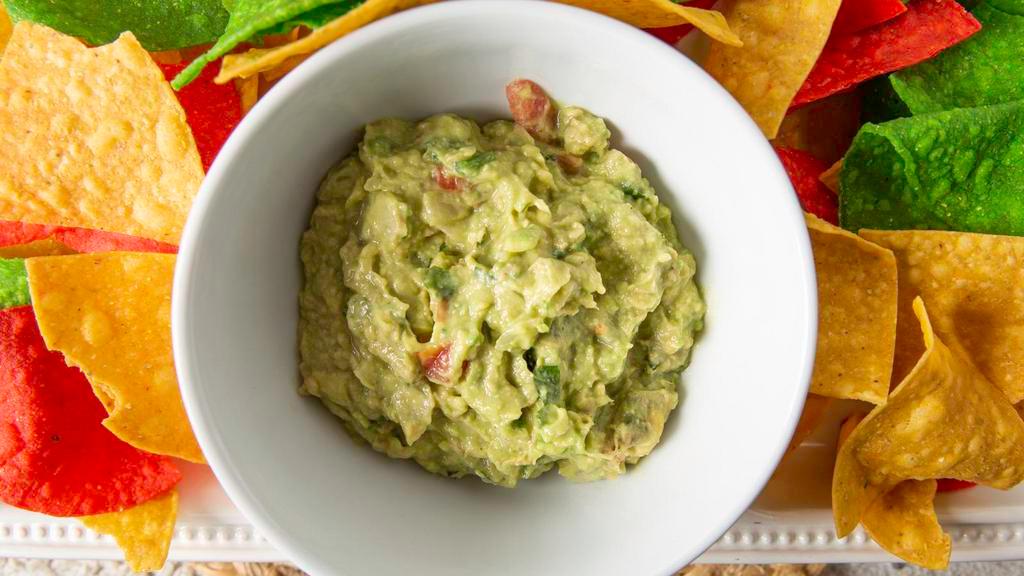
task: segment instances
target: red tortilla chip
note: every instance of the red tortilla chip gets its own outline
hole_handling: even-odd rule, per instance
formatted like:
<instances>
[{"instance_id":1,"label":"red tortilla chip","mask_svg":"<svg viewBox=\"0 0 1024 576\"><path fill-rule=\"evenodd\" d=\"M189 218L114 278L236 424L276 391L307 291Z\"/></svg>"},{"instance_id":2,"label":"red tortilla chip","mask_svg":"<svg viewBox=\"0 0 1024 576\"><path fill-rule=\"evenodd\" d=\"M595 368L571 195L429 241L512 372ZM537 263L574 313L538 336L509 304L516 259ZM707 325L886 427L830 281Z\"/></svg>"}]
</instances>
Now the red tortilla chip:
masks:
<instances>
[{"instance_id":1,"label":"red tortilla chip","mask_svg":"<svg viewBox=\"0 0 1024 576\"><path fill-rule=\"evenodd\" d=\"M857 33L839 36L832 36L792 103L792 109L850 89L869 79L917 64L968 38L981 29L981 24L955 0L917 0L910 3L906 13L883 24Z\"/></svg>"},{"instance_id":2,"label":"red tortilla chip","mask_svg":"<svg viewBox=\"0 0 1024 576\"><path fill-rule=\"evenodd\" d=\"M937 491L941 493L948 492L953 492L975 487L977 484L973 482L954 479L939 479L937 482Z\"/></svg>"},{"instance_id":3,"label":"red tortilla chip","mask_svg":"<svg viewBox=\"0 0 1024 576\"><path fill-rule=\"evenodd\" d=\"M48 238L55 240L79 253L87 253L119 251L177 253L177 246L158 241L121 234L81 228L43 225L4 220L0 220L0 247L24 244Z\"/></svg>"},{"instance_id":4,"label":"red tortilla chip","mask_svg":"<svg viewBox=\"0 0 1024 576\"><path fill-rule=\"evenodd\" d=\"M902 0L844 0L833 26L832 35L836 37L855 33L889 21L907 12L907 7Z\"/></svg>"},{"instance_id":5,"label":"red tortilla chip","mask_svg":"<svg viewBox=\"0 0 1024 576\"><path fill-rule=\"evenodd\" d=\"M808 153L803 151L779 147L775 147L776 152L789 176L802 207L806 211L834 225L838 225L838 207L836 195L821 182L820 177L828 168L825 163Z\"/></svg>"},{"instance_id":6,"label":"red tortilla chip","mask_svg":"<svg viewBox=\"0 0 1024 576\"><path fill-rule=\"evenodd\" d=\"M108 415L80 370L68 367L59 353L47 350L38 329L32 308L26 306L0 311L0 500L17 507L56 516L80 516L123 510L166 493L181 479L181 474L170 458L146 453L130 446L113 435L100 423Z\"/></svg>"},{"instance_id":7,"label":"red tortilla chip","mask_svg":"<svg viewBox=\"0 0 1024 576\"><path fill-rule=\"evenodd\" d=\"M198 149L204 170L208 170L219 151L228 137L241 120L242 112L239 94L232 85L215 84L213 80L220 65L215 61L213 65L207 66L195 80L175 93L186 115L187 122L190 127ZM169 82L189 64L185 62L174 64L158 64Z\"/></svg>"}]
</instances>

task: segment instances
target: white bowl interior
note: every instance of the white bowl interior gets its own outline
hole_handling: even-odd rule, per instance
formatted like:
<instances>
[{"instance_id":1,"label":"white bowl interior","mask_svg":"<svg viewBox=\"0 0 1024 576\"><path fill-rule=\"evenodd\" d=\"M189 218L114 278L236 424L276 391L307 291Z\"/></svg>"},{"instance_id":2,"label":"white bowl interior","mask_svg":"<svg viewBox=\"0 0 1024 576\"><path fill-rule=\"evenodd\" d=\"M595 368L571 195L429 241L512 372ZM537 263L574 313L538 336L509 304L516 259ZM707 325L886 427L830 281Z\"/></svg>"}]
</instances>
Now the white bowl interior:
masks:
<instances>
[{"instance_id":1,"label":"white bowl interior","mask_svg":"<svg viewBox=\"0 0 1024 576\"><path fill-rule=\"evenodd\" d=\"M810 251L802 217L787 179L770 148L735 102L694 64L662 43L615 21L559 5L501 0L490 2L449 2L404 13L374 24L329 47L298 68L257 105L228 142L204 184L184 236L175 285L173 319L176 362L188 412L207 457L231 498L272 542L313 574L525 575L553 574L624 575L670 574L710 545L749 506L777 463L802 406L813 358L816 302ZM709 308L707 326L682 381L686 391L661 444L643 463L618 480L576 485L552 474L512 490L488 486L474 479L455 481L434 477L408 462L390 460L351 440L318 401L297 395L297 294L301 284L298 245L325 170L354 148L362 124L387 115L414 119L450 110L483 119L506 116L503 86L515 76L535 79L562 102L579 104L610 120L619 146L636 159L673 212L685 243L695 251Z\"/></svg>"}]
</instances>

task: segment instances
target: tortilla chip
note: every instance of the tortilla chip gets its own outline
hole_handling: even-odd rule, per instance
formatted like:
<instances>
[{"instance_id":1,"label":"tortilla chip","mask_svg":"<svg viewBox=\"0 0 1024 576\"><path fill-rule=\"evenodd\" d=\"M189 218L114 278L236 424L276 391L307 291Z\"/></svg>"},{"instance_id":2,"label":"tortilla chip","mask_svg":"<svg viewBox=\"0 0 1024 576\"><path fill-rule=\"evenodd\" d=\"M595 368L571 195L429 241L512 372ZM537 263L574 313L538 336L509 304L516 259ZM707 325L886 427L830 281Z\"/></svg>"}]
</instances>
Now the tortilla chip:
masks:
<instances>
[{"instance_id":1,"label":"tortilla chip","mask_svg":"<svg viewBox=\"0 0 1024 576\"><path fill-rule=\"evenodd\" d=\"M930 479L921 481L908 480L898 484L895 488L873 502L866 511L861 521L871 538L884 549L904 560L930 569L943 569L948 563L951 547L951 539L942 531L934 511L934 500L938 482ZM844 420L840 428L838 447L842 446L867 415L861 413L853 413Z\"/></svg>"},{"instance_id":2,"label":"tortilla chip","mask_svg":"<svg viewBox=\"0 0 1024 576\"><path fill-rule=\"evenodd\" d=\"M833 36L845 35L861 31L891 20L907 11L907 7L902 0L844 0L835 21L832 32Z\"/></svg>"},{"instance_id":3,"label":"tortilla chip","mask_svg":"<svg viewBox=\"0 0 1024 576\"><path fill-rule=\"evenodd\" d=\"M77 516L122 510L166 493L181 479L181 473L170 458L147 453L130 446L116 437L100 423L107 414L81 372L67 366L60 354L46 349L31 307L24 306L0 311L0 500L13 506L54 516Z\"/></svg>"},{"instance_id":4,"label":"tortilla chip","mask_svg":"<svg viewBox=\"0 0 1024 576\"><path fill-rule=\"evenodd\" d=\"M0 246L5 247L29 243L41 240L51 239L68 247L74 252L82 253L120 251L177 253L177 246L142 238L119 234L79 228L40 225L14 221L0 220Z\"/></svg>"},{"instance_id":5,"label":"tortilla chip","mask_svg":"<svg viewBox=\"0 0 1024 576\"><path fill-rule=\"evenodd\" d=\"M136 572L158 571L162 568L166 560L176 521L179 499L177 490L173 489L163 496L123 511L90 516L85 516L78 518L86 527L96 532L114 537L131 569Z\"/></svg>"},{"instance_id":6,"label":"tortilla chip","mask_svg":"<svg viewBox=\"0 0 1024 576\"><path fill-rule=\"evenodd\" d=\"M176 243L203 174L198 153L183 112L158 67L129 32L114 43L90 50L77 40L28 22L19 22L0 64L0 219L99 229Z\"/></svg>"},{"instance_id":7,"label":"tortilla chip","mask_svg":"<svg viewBox=\"0 0 1024 576\"><path fill-rule=\"evenodd\" d=\"M951 537L940 527L934 508L937 482L933 479L923 481L911 480L902 482L870 505L862 519L864 527L870 537L884 549L903 560L927 569L942 570L948 567L951 550Z\"/></svg>"},{"instance_id":8,"label":"tortilla chip","mask_svg":"<svg viewBox=\"0 0 1024 576\"><path fill-rule=\"evenodd\" d=\"M238 93L241 113L244 116L251 110L258 100L260 79L259 74L245 78L235 78L235 87Z\"/></svg>"},{"instance_id":9,"label":"tortilla chip","mask_svg":"<svg viewBox=\"0 0 1024 576\"><path fill-rule=\"evenodd\" d=\"M560 3L567 4L594 11L641 28L661 28L685 24L691 24L719 42L736 47L742 46L742 41L730 28L729 24L720 12L696 7L681 5L669 0L554 0Z\"/></svg>"},{"instance_id":10,"label":"tortilla chip","mask_svg":"<svg viewBox=\"0 0 1024 576\"><path fill-rule=\"evenodd\" d=\"M843 165L843 160L841 159L836 162L828 169L819 176L819 180L829 189L838 195L840 188L840 175Z\"/></svg>"},{"instance_id":11,"label":"tortilla chip","mask_svg":"<svg viewBox=\"0 0 1024 576\"><path fill-rule=\"evenodd\" d=\"M833 509L838 537L845 537L857 526L875 500L905 481L944 478L967 480L1000 489L1009 489L1024 480L1024 422L1002 392L956 352L949 349L933 332L923 301L919 298L914 301L914 309L921 323L926 351L910 374L891 394L885 404L875 408L852 433L837 455L832 487Z\"/></svg>"},{"instance_id":12,"label":"tortilla chip","mask_svg":"<svg viewBox=\"0 0 1024 576\"><path fill-rule=\"evenodd\" d=\"M827 165L831 165L842 158L849 148L861 125L861 96L857 91L833 96L799 109L791 111L786 115L773 143L778 147L790 148L804 151L823 161Z\"/></svg>"},{"instance_id":13,"label":"tortilla chip","mask_svg":"<svg viewBox=\"0 0 1024 576\"><path fill-rule=\"evenodd\" d=\"M897 280L896 260L891 252L810 215L806 219L811 239L817 273L819 312L817 353L811 387L813 393L840 399L858 399L877 404L884 403L888 394L896 338Z\"/></svg>"},{"instance_id":14,"label":"tortilla chip","mask_svg":"<svg viewBox=\"0 0 1024 576\"><path fill-rule=\"evenodd\" d=\"M28 258L41 256L62 255L74 254L76 252L64 244L51 238L45 238L23 244L0 247L0 259L23 258Z\"/></svg>"},{"instance_id":15,"label":"tortilla chip","mask_svg":"<svg viewBox=\"0 0 1024 576\"><path fill-rule=\"evenodd\" d=\"M775 138L788 108L824 48L841 2L836 0L724 0L722 4L725 17L744 44L742 49L718 43L711 45L705 67L744 107L769 139Z\"/></svg>"},{"instance_id":16,"label":"tortilla chip","mask_svg":"<svg viewBox=\"0 0 1024 576\"><path fill-rule=\"evenodd\" d=\"M852 89L864 81L925 61L976 33L982 26L955 0L916 0L907 5L908 11L880 25L850 34L832 37L792 102L794 108Z\"/></svg>"},{"instance_id":17,"label":"tortilla chip","mask_svg":"<svg viewBox=\"0 0 1024 576\"><path fill-rule=\"evenodd\" d=\"M125 442L152 453L169 455L200 463L204 461L185 414L174 370L170 328L170 300L175 256L150 253L112 252L101 254L43 257L26 260L31 295L41 332L48 348L62 352L69 364L81 368L110 414L103 424Z\"/></svg>"},{"instance_id":18,"label":"tortilla chip","mask_svg":"<svg viewBox=\"0 0 1024 576\"><path fill-rule=\"evenodd\" d=\"M1024 99L1024 21L1024 12L1014 13L1002 10L993 2L982 2L972 10L972 14L982 25L981 31L964 42L945 51L933 58L891 76L892 86L913 114L923 114L958 108L967 108L1009 102Z\"/></svg>"},{"instance_id":19,"label":"tortilla chip","mask_svg":"<svg viewBox=\"0 0 1024 576\"><path fill-rule=\"evenodd\" d=\"M251 49L241 54L231 54L224 56L220 71L215 81L223 84L235 78L252 76L260 72L270 70L293 56L307 56L334 41L357 29L396 12L436 1L437 0L367 0L366 2L342 16L315 30L309 35L279 47Z\"/></svg>"},{"instance_id":20,"label":"tortilla chip","mask_svg":"<svg viewBox=\"0 0 1024 576\"><path fill-rule=\"evenodd\" d=\"M13 30L13 26L2 1L0 1L0 57L3 54L5 47L8 42Z\"/></svg>"},{"instance_id":21,"label":"tortilla chip","mask_svg":"<svg viewBox=\"0 0 1024 576\"><path fill-rule=\"evenodd\" d=\"M1024 168L1020 160L1024 142L1024 100L1014 103L954 110L899 119L877 125L869 124L862 128L845 158L841 174L840 219L843 227L855 231L865 228L895 230L953 230L991 234L1024 235Z\"/></svg>"},{"instance_id":22,"label":"tortilla chip","mask_svg":"<svg viewBox=\"0 0 1024 576\"><path fill-rule=\"evenodd\" d=\"M185 113L188 124L194 137L204 170L208 170L225 142L241 120L242 115L239 93L231 86L219 85L213 82L214 69L203 71L192 83L175 93ZM168 81L186 67L183 62L176 64L161 64L160 67Z\"/></svg>"},{"instance_id":23,"label":"tortilla chip","mask_svg":"<svg viewBox=\"0 0 1024 576\"><path fill-rule=\"evenodd\" d=\"M794 450L816 431L829 407L832 405L832 399L812 394L808 394L804 407L789 445L787 449L787 453Z\"/></svg>"},{"instance_id":24,"label":"tortilla chip","mask_svg":"<svg viewBox=\"0 0 1024 576\"><path fill-rule=\"evenodd\" d=\"M1024 238L938 231L881 231L863 230L863 237L894 252L899 267L899 309L894 377L900 379L911 370L924 348L918 338L912 303L920 295L928 304L930 317L936 333L950 348L968 358L986 378L1000 388L1013 404L1024 400L1024 304Z\"/></svg>"},{"instance_id":25,"label":"tortilla chip","mask_svg":"<svg viewBox=\"0 0 1024 576\"><path fill-rule=\"evenodd\" d=\"M827 165L812 155L803 151L775 146L775 150L789 178L803 210L816 216L832 224L838 225L838 202L835 194L819 180Z\"/></svg>"}]
</instances>

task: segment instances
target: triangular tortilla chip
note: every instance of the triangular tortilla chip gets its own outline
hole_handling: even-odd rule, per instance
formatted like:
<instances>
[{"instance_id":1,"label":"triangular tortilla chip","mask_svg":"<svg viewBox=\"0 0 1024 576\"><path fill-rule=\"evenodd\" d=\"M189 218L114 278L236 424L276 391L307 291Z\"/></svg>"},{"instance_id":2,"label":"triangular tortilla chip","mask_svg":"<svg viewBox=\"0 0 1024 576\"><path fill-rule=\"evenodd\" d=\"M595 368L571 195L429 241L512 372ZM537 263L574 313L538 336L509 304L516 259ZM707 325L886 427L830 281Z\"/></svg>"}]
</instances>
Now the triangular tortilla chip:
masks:
<instances>
[{"instance_id":1,"label":"triangular tortilla chip","mask_svg":"<svg viewBox=\"0 0 1024 576\"><path fill-rule=\"evenodd\" d=\"M79 517L80 521L88 528L96 532L113 536L131 569L136 572L158 571L162 568L166 560L176 521L179 496L175 488L165 495L123 511L90 516Z\"/></svg>"},{"instance_id":2,"label":"triangular tortilla chip","mask_svg":"<svg viewBox=\"0 0 1024 576\"><path fill-rule=\"evenodd\" d=\"M33 258L26 261L31 297L41 332L48 348L62 352L69 365L82 369L110 414L103 424L126 443L152 453L174 456L195 462L204 462L183 407L174 370L170 328L170 300L175 255L148 253L111 252L107 253Z\"/></svg>"},{"instance_id":3,"label":"triangular tortilla chip","mask_svg":"<svg viewBox=\"0 0 1024 576\"><path fill-rule=\"evenodd\" d=\"M307 56L336 40L368 24L394 13L420 5L432 3L437 0L367 0L366 2L342 16L315 30L307 36L277 47L251 49L244 53L226 55L223 59L221 69L214 81L223 84L235 78L251 76L262 71L273 69L290 57L301 55Z\"/></svg>"},{"instance_id":4,"label":"triangular tortilla chip","mask_svg":"<svg viewBox=\"0 0 1024 576\"><path fill-rule=\"evenodd\" d=\"M808 214L806 220L812 244L817 275L819 310L817 353L811 387L813 393L834 398L862 400L876 404L884 403L888 395L896 335L897 278L896 260L890 251Z\"/></svg>"},{"instance_id":5,"label":"triangular tortilla chip","mask_svg":"<svg viewBox=\"0 0 1024 576\"><path fill-rule=\"evenodd\" d=\"M951 348L969 358L985 377L1002 389L1013 404L1024 400L1024 293L1024 237L1005 236L939 231L885 231L861 230L861 236L894 252L899 267L899 309L894 378L900 378L908 373L923 350L911 304L918 295L925 300L937 335Z\"/></svg>"},{"instance_id":6,"label":"triangular tortilla chip","mask_svg":"<svg viewBox=\"0 0 1024 576\"><path fill-rule=\"evenodd\" d=\"M661 28L686 24L691 24L712 38L727 45L738 47L743 45L741 40L730 28L726 19L720 12L678 4L669 0L554 0L560 3L567 4L598 12L641 28Z\"/></svg>"},{"instance_id":7,"label":"triangular tortilla chip","mask_svg":"<svg viewBox=\"0 0 1024 576\"><path fill-rule=\"evenodd\" d=\"M1009 489L1024 480L1024 422L1002 392L990 382L967 360L948 348L933 332L923 301L919 297L913 304L924 334L926 351L908 376L892 393L885 404L875 408L852 433L837 455L832 487L833 507L837 536L844 537L856 527L874 501L904 481L943 478L966 480L1001 489Z\"/></svg>"},{"instance_id":8,"label":"triangular tortilla chip","mask_svg":"<svg viewBox=\"0 0 1024 576\"><path fill-rule=\"evenodd\" d=\"M867 508L861 521L871 538L883 548L901 559L931 569L944 569L948 564L951 548L951 538L942 531L934 510L934 500L937 488L937 480L906 480L875 501ZM855 413L844 419L840 428L838 447L842 446L867 414Z\"/></svg>"},{"instance_id":9,"label":"triangular tortilla chip","mask_svg":"<svg viewBox=\"0 0 1024 576\"><path fill-rule=\"evenodd\" d=\"M720 82L744 107L769 139L775 138L790 104L810 72L825 45L840 5L841 0L723 0L722 12L742 42L742 48L718 43L712 44L705 65L706 70Z\"/></svg>"},{"instance_id":10,"label":"triangular tortilla chip","mask_svg":"<svg viewBox=\"0 0 1024 576\"><path fill-rule=\"evenodd\" d=\"M158 67L129 32L112 44L90 50L75 39L30 22L18 22L0 64L0 218L42 224L83 227L138 236L176 244L193 198L203 177L199 156L183 111Z\"/></svg>"},{"instance_id":11,"label":"triangular tortilla chip","mask_svg":"<svg viewBox=\"0 0 1024 576\"><path fill-rule=\"evenodd\" d=\"M0 259L23 258L57 255L67 255L77 253L64 244L52 238L45 238L21 244L0 247Z\"/></svg>"}]
</instances>

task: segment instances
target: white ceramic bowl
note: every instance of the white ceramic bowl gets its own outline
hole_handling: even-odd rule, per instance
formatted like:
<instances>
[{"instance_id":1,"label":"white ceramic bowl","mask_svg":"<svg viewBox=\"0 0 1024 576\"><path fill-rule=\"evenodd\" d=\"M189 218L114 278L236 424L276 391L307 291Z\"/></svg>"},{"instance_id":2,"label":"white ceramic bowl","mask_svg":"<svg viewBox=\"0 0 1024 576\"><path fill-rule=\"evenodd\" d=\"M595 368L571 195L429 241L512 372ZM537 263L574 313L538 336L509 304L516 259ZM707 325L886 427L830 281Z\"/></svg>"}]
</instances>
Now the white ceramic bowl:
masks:
<instances>
[{"instance_id":1,"label":"white ceramic bowl","mask_svg":"<svg viewBox=\"0 0 1024 576\"><path fill-rule=\"evenodd\" d=\"M228 495L266 537L303 568L317 575L668 575L697 556L733 523L762 488L781 456L801 410L813 361L816 321L816 289L808 237L793 191L770 146L732 98L688 59L645 33L595 14L544 2L495 0L442 3L384 19L328 47L292 72L255 107L226 144L199 193L183 238L174 288L173 319L175 358L186 407L203 450ZM708 304L707 326L683 379L684 397L653 454L620 479L578 485L551 474L513 490L488 486L474 479L448 480L431 475L409 462L391 460L353 442L318 400L298 396L296 325L300 271L298 244L312 208L315 190L328 168L353 149L363 124L386 115L415 119L446 110L486 119L507 116L503 85L515 76L536 80L562 102L579 104L610 120L618 145L639 163L673 213L685 244L694 250Z\"/></svg>"}]
</instances>

